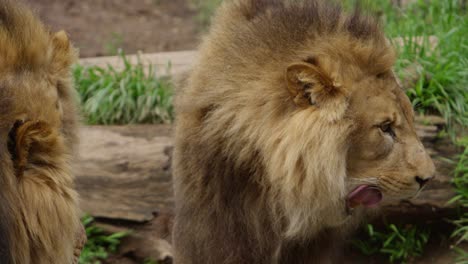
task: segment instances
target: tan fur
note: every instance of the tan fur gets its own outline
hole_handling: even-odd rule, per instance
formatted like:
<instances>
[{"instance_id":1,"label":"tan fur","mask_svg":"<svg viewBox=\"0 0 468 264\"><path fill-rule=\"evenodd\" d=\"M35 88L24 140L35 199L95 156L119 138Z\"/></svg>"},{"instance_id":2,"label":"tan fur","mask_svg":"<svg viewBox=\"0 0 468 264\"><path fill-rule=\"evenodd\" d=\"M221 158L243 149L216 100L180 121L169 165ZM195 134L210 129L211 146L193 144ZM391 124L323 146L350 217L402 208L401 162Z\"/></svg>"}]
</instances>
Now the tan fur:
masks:
<instances>
[{"instance_id":1,"label":"tan fur","mask_svg":"<svg viewBox=\"0 0 468 264\"><path fill-rule=\"evenodd\" d=\"M74 262L75 244L80 227L77 192L73 189L73 179L71 171L71 162L76 141L77 114L75 108L76 97L71 81L70 66L76 59L76 53L64 32L51 33L34 16L30 11L15 1L0 0L0 156L1 168L0 172L1 190L0 202L2 218L6 218L0 224L0 238L3 242L0 263L25 264L65 264Z\"/></svg>"},{"instance_id":2,"label":"tan fur","mask_svg":"<svg viewBox=\"0 0 468 264\"><path fill-rule=\"evenodd\" d=\"M387 199L407 198L416 194L420 187L415 177L430 179L435 171L433 165L415 134L411 104L392 74L395 53L376 22L356 12L350 15L343 14L340 9L327 1L309 0L235 0L224 2L215 19L213 28L200 49L200 58L185 86L178 91L174 169L176 212L174 231L175 263L332 263L332 250L344 241L344 236L359 223L364 212L361 207L351 212L345 197L357 186L365 183L379 187ZM396 135L395 139L381 128L388 119Z\"/></svg>"}]
</instances>

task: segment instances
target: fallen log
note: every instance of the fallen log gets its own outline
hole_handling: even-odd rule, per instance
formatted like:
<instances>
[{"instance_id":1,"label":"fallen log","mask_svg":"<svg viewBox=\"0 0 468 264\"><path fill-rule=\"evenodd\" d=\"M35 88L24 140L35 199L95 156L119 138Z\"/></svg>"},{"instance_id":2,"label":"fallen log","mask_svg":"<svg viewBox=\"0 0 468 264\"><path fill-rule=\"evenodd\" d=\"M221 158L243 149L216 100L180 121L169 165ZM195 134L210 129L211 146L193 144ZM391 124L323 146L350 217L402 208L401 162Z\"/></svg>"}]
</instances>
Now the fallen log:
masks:
<instances>
[{"instance_id":1,"label":"fallen log","mask_svg":"<svg viewBox=\"0 0 468 264\"><path fill-rule=\"evenodd\" d=\"M136 126L114 127L101 126L83 127L81 131L81 144L79 150L79 163L76 169L76 185L81 197L81 206L83 211L97 217L127 220L139 222L151 220L156 212L172 209L172 188L171 175L168 169L168 156L164 152L165 148L172 146L171 127L164 126Z\"/></svg>"}]
</instances>

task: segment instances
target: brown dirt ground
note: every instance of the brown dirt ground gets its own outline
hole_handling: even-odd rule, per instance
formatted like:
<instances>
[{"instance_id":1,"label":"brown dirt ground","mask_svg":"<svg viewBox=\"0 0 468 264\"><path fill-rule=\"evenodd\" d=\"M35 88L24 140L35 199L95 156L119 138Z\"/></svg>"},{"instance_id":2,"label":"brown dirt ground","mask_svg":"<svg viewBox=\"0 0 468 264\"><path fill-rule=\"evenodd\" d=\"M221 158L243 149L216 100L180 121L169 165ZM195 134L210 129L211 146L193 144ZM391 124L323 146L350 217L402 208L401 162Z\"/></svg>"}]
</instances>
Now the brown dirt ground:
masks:
<instances>
[{"instance_id":1,"label":"brown dirt ground","mask_svg":"<svg viewBox=\"0 0 468 264\"><path fill-rule=\"evenodd\" d=\"M194 49L199 41L199 25L196 19L196 11L194 7L188 4L190 0L66 0L23 0L28 5L39 15L41 19L55 31L65 29L75 44L80 50L80 57L88 57L108 55L113 55L118 48L122 48L125 53L132 54L141 51L145 53L180 50Z\"/></svg>"}]
</instances>

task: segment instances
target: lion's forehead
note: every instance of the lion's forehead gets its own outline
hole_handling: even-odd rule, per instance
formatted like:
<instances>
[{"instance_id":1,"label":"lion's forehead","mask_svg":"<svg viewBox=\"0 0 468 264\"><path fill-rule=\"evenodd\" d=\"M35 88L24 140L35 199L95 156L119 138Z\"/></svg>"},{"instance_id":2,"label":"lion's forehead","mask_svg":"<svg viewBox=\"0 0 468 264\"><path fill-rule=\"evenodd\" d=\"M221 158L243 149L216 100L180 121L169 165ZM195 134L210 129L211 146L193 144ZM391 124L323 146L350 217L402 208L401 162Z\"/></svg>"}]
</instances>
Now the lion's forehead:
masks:
<instances>
[{"instance_id":1,"label":"lion's forehead","mask_svg":"<svg viewBox=\"0 0 468 264\"><path fill-rule=\"evenodd\" d=\"M350 101L350 106L353 111L360 114L371 112L386 112L391 108L395 108L396 103L397 99L397 95L388 89L383 89L379 87L372 85L372 83L365 83L361 84L357 83L351 96Z\"/></svg>"}]
</instances>

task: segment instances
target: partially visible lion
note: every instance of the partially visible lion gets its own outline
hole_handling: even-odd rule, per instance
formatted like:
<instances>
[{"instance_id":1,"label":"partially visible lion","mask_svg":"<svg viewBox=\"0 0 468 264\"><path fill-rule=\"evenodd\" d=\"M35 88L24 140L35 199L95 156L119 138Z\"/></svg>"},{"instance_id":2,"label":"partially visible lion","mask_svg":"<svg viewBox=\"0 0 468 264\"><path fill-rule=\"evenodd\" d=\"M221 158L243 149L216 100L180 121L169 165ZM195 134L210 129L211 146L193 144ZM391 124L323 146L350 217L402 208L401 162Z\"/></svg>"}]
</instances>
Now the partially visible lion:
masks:
<instances>
[{"instance_id":1,"label":"partially visible lion","mask_svg":"<svg viewBox=\"0 0 468 264\"><path fill-rule=\"evenodd\" d=\"M71 160L76 142L77 114L75 108L76 97L71 83L70 67L77 57L65 32L51 33L33 15L29 10L13 0L0 0L0 175L0 264L64 264L77 262L78 252L82 245L84 233L79 220L78 199L77 194L73 188L73 178L71 172Z\"/></svg>"},{"instance_id":2,"label":"partially visible lion","mask_svg":"<svg viewBox=\"0 0 468 264\"><path fill-rule=\"evenodd\" d=\"M359 223L367 210L378 205L382 199L398 199L414 197L434 174L434 166L415 132L413 111L410 102L392 72L396 54L376 22L357 11L348 15L330 1L308 0L233 0L224 1L200 50L200 57L184 87L179 90L176 105L176 138L173 167L174 171L176 212L173 236L176 263L226 263L333 263L334 250L344 241L345 235Z\"/></svg>"}]
</instances>

